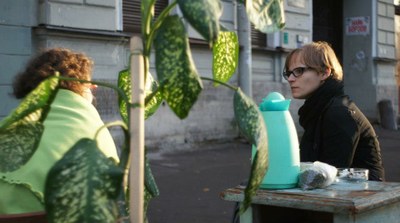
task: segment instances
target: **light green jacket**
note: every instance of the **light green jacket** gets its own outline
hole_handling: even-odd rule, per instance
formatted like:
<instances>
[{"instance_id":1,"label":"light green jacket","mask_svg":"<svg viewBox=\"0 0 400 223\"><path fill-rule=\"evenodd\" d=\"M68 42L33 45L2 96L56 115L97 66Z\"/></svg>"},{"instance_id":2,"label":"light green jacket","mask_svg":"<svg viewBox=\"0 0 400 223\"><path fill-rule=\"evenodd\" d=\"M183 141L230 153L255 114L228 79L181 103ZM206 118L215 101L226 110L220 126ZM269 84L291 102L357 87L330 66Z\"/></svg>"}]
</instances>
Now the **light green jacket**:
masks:
<instances>
[{"instance_id":1,"label":"light green jacket","mask_svg":"<svg viewBox=\"0 0 400 223\"><path fill-rule=\"evenodd\" d=\"M43 201L44 186L47 174L53 165L81 138L93 138L97 130L104 124L94 106L81 96L71 91L60 89L57 94L55 99L52 104L50 111L44 123L45 129L37 150L31 159L21 168L13 172L5 174L0 173L0 214L13 214L42 211L44 210ZM117 151L113 140L108 130L105 127L97 138L99 147L107 157L112 157L118 161Z\"/></svg>"}]
</instances>

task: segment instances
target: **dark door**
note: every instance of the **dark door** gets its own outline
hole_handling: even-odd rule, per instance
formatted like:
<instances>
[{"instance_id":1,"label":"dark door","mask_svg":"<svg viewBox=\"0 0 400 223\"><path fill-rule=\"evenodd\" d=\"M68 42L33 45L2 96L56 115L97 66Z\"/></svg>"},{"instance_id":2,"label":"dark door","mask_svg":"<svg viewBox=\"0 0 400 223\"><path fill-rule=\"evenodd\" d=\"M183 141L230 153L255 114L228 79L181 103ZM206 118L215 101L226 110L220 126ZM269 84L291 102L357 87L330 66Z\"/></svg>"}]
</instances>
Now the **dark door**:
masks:
<instances>
[{"instance_id":1,"label":"dark door","mask_svg":"<svg viewBox=\"0 0 400 223\"><path fill-rule=\"evenodd\" d=\"M343 0L313 0L313 41L325 41L331 44L332 47L335 51L339 60L342 65L342 47L343 25L343 15L342 11L343 5Z\"/></svg>"}]
</instances>

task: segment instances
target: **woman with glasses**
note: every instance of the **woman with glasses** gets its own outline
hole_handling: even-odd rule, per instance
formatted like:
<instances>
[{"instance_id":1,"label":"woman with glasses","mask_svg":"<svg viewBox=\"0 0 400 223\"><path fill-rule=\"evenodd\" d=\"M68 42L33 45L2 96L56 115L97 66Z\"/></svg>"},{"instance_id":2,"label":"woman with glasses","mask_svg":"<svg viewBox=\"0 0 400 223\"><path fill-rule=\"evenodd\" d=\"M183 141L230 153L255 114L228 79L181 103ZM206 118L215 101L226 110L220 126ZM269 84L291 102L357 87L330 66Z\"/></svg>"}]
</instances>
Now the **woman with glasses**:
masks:
<instances>
[{"instance_id":1,"label":"woman with glasses","mask_svg":"<svg viewBox=\"0 0 400 223\"><path fill-rule=\"evenodd\" d=\"M339 168L346 168L350 167L365 168L369 170L369 180L380 181L384 181L384 170L382 162L379 143L375 132L372 126L364 115L350 98L344 93L343 84L343 73L342 68L332 48L325 42L313 42L291 52L286 59L283 76L289 83L293 97L297 99L305 99L303 106L298 110L300 124L305 130L300 143L300 156L302 162L308 162L319 161L324 162Z\"/></svg>"}]
</instances>

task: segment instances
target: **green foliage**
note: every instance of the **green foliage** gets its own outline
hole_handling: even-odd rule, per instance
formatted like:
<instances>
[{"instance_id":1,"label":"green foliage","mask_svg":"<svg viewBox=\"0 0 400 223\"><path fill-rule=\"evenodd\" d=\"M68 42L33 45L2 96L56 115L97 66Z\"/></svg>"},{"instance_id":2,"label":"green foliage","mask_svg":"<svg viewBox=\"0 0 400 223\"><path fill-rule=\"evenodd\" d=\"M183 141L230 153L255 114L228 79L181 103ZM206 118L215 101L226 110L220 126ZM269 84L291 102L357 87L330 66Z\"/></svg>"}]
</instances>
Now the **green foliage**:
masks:
<instances>
[{"instance_id":1,"label":"green foliage","mask_svg":"<svg viewBox=\"0 0 400 223\"><path fill-rule=\"evenodd\" d=\"M144 34L146 38L149 33L151 27L151 23L154 15L154 8L156 0L144 0L146 1L141 1L141 12L142 24L141 26L142 30L142 34Z\"/></svg>"},{"instance_id":2,"label":"green foliage","mask_svg":"<svg viewBox=\"0 0 400 223\"><path fill-rule=\"evenodd\" d=\"M151 169L147 155L145 158L145 187L151 197L152 198L153 198L159 195L159 190L156 183L153 175Z\"/></svg>"},{"instance_id":3,"label":"green foliage","mask_svg":"<svg viewBox=\"0 0 400 223\"><path fill-rule=\"evenodd\" d=\"M0 148L0 172L10 172L15 170L19 168L25 164L32 156L36 150L37 146L39 142L45 126L38 122L31 122L24 120L22 120L10 126L4 131L0 131L0 139L1 143Z\"/></svg>"},{"instance_id":4,"label":"green foliage","mask_svg":"<svg viewBox=\"0 0 400 223\"><path fill-rule=\"evenodd\" d=\"M144 182L145 180L144 203L144 213L147 213L147 210L151 200L152 199L158 196L159 196L159 190L153 175L151 169L147 156L145 156L145 177ZM146 216L145 216L146 218L148 217Z\"/></svg>"},{"instance_id":5,"label":"green foliage","mask_svg":"<svg viewBox=\"0 0 400 223\"><path fill-rule=\"evenodd\" d=\"M128 99L130 104L128 105L126 101L122 97L118 97L119 103L119 108L120 114L125 124L129 125L129 110L132 102L131 91L132 86L131 79L130 69L129 68L119 72L118 81L118 86L124 93ZM161 94L158 90L158 83L154 79L150 73L146 75L147 81L146 79L145 93L146 97L145 108L145 119L146 119L155 113L162 101ZM153 175L151 169L149 161L146 153L145 158L145 176L144 180L145 184L144 197L144 211L146 214L149 203L151 199L159 195L159 191ZM126 137L127 141L125 146L129 149L129 140L127 135ZM123 159L126 159L126 156L129 156L129 152L123 154ZM126 196L126 204L129 204L128 196L129 190ZM123 163L121 167L123 167L124 165Z\"/></svg>"},{"instance_id":6,"label":"green foliage","mask_svg":"<svg viewBox=\"0 0 400 223\"><path fill-rule=\"evenodd\" d=\"M222 13L222 9L221 4L219 0L193 0L189 1L185 0L178 0L178 4L185 18L209 43L211 47L218 37L220 27L219 23L219 19Z\"/></svg>"},{"instance_id":7,"label":"green foliage","mask_svg":"<svg viewBox=\"0 0 400 223\"><path fill-rule=\"evenodd\" d=\"M6 128L10 125L21 120L21 119L25 119L31 121L39 121L43 120L42 115L44 115L43 111L40 111L37 115L29 116L38 110L43 109L49 106L56 93L56 88L58 85L58 78L49 78L41 83L38 87L28 94L14 111L13 111L4 119L0 123L0 131Z\"/></svg>"},{"instance_id":8,"label":"green foliage","mask_svg":"<svg viewBox=\"0 0 400 223\"><path fill-rule=\"evenodd\" d=\"M153 21L155 0L141 1L143 49L146 79L146 94L145 115L146 119L155 113L163 99L180 119L187 117L202 90L203 85L193 61L186 28L179 16L168 13L178 4L186 21L208 41L213 53L213 82L223 85L235 90L234 97L234 108L236 121L241 132L258 149L253 161L250 177L245 193L245 199L241 208L241 213L248 207L265 174L268 164L268 147L266 129L261 115L255 103L239 89L227 83L237 68L239 48L237 35L233 32L221 31L219 20L222 12L221 2L217 0L175 0ZM45 197L46 209L50 222L126 222L128 200L122 202L126 196L122 183L124 174L123 170L129 162L129 139L125 139L125 145L119 166L104 156L97 146L95 140L84 138L77 142L51 170L46 183ZM43 131L43 122L57 90L58 78L49 78L36 89L8 116L0 122L0 171L5 172L14 170L26 163L35 151ZM246 0L246 6L249 17L255 27L264 32L276 31L284 26L282 0ZM131 97L131 77L128 69L120 72L118 79L119 106L122 119L127 125L129 122L129 109L133 107ZM147 158L145 164L145 212L151 198L157 196L159 192L150 168ZM153 78L149 71L150 50L155 50L155 61L158 83Z\"/></svg>"},{"instance_id":9,"label":"green foliage","mask_svg":"<svg viewBox=\"0 0 400 223\"><path fill-rule=\"evenodd\" d=\"M158 79L162 86L160 86L163 99L167 101L168 104L178 117L182 119L186 118L191 108L196 101L202 89L202 83L200 79L191 56L190 48L186 31L184 25L178 16L168 16L159 29L156 35L154 44L155 46L155 52L156 68Z\"/></svg>"},{"instance_id":10,"label":"green foliage","mask_svg":"<svg viewBox=\"0 0 400 223\"><path fill-rule=\"evenodd\" d=\"M32 156L36 150L44 129L42 121L46 116L56 92L56 87L58 84L58 78L49 78L43 82L24 99L15 110L10 113L7 117L0 122L0 172L8 172L16 170L25 164Z\"/></svg>"},{"instance_id":11,"label":"green foliage","mask_svg":"<svg viewBox=\"0 0 400 223\"><path fill-rule=\"evenodd\" d=\"M235 71L237 67L238 63L239 49L238 38L235 32L222 31L219 35L217 40L213 48L213 78L222 82L227 82L231 78ZM218 86L218 82L214 82L214 86Z\"/></svg>"},{"instance_id":12,"label":"green foliage","mask_svg":"<svg viewBox=\"0 0 400 223\"><path fill-rule=\"evenodd\" d=\"M249 20L254 24L255 28L265 33L273 32L278 31L284 28L285 24L283 4L283 0L246 0L246 7L247 15L249 16Z\"/></svg>"},{"instance_id":13,"label":"green foliage","mask_svg":"<svg viewBox=\"0 0 400 223\"><path fill-rule=\"evenodd\" d=\"M55 222L59 223L66 222L78 222L82 223L103 222L115 222L119 216L117 202L123 176L123 170L117 166L115 162L107 158L100 150L97 146L96 141L91 139L83 138L76 143L64 156L61 160L58 161L50 171L46 183L45 197L46 211L50 222Z\"/></svg>"},{"instance_id":14,"label":"green foliage","mask_svg":"<svg viewBox=\"0 0 400 223\"><path fill-rule=\"evenodd\" d=\"M262 116L256 104L242 92L239 88L234 95L234 108L235 118L238 124L239 128L241 132L252 144L256 146L257 150L252 166L249 180L247 186L245 190L245 198L240 208L240 212L242 213L248 208L251 203L251 198L256 192L264 177L268 167L268 149L267 132L265 124Z\"/></svg>"},{"instance_id":15,"label":"green foliage","mask_svg":"<svg viewBox=\"0 0 400 223\"><path fill-rule=\"evenodd\" d=\"M161 92L158 91L158 83L154 79L150 73L145 76L147 77L145 89L146 100L145 105L145 119L149 118L152 115L156 112L158 108L162 101ZM130 69L126 69L119 72L118 79L118 87L123 90L126 96L129 100L129 103L132 103L131 94L131 78ZM119 111L121 116L123 120L127 125L129 124L128 120L129 108L130 108L122 97L118 97L119 105Z\"/></svg>"}]
</instances>

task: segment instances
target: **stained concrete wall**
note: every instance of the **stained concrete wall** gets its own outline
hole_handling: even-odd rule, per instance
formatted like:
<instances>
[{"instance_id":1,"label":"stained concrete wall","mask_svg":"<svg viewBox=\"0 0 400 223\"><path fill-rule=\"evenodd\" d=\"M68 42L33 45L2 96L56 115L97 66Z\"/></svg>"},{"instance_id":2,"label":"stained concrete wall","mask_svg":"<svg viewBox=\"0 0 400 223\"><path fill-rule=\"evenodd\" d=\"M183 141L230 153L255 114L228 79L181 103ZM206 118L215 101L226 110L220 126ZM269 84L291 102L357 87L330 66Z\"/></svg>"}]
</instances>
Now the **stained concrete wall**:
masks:
<instances>
[{"instance_id":1,"label":"stained concrete wall","mask_svg":"<svg viewBox=\"0 0 400 223\"><path fill-rule=\"evenodd\" d=\"M344 31L343 44L343 61L345 88L346 92L354 99L362 111L371 119L379 119L377 104L381 99L390 99L396 106L398 103L397 88L395 78L395 53L394 30L394 12L393 1L387 0L371 0L367 1L361 0L353 0L351 1L344 1L344 14L345 20L344 29L350 25L345 23L349 18L362 17L369 23L369 32L361 34L349 34Z\"/></svg>"},{"instance_id":2,"label":"stained concrete wall","mask_svg":"<svg viewBox=\"0 0 400 223\"><path fill-rule=\"evenodd\" d=\"M29 58L32 52L32 40L31 27L37 24L36 16L37 6L35 0L15 0L13 1L0 1L0 82L0 96L1 100L0 107L0 118L6 116L10 110L14 108L19 103L10 96L12 92L11 84L15 73L19 72Z\"/></svg>"},{"instance_id":3,"label":"stained concrete wall","mask_svg":"<svg viewBox=\"0 0 400 223\"><path fill-rule=\"evenodd\" d=\"M94 30L106 30L110 31L121 30L119 14L121 10L119 6L119 0L49 0L45 1L39 1L40 12L38 16L39 23L44 24L62 27L69 27Z\"/></svg>"}]
</instances>

